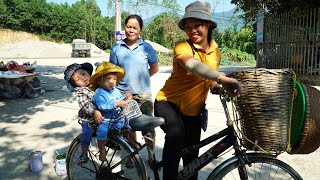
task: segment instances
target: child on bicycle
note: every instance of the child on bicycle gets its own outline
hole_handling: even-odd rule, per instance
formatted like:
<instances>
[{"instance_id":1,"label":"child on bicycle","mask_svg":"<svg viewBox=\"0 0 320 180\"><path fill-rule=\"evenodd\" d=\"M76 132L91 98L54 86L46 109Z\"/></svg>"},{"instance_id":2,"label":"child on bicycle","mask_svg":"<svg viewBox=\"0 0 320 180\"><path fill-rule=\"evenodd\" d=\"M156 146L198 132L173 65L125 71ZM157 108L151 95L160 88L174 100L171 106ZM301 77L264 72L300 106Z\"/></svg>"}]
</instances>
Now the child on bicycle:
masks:
<instances>
[{"instance_id":1,"label":"child on bicycle","mask_svg":"<svg viewBox=\"0 0 320 180\"><path fill-rule=\"evenodd\" d=\"M90 85L89 81L92 75L93 67L90 63L86 63L80 64L75 63L68 66L67 67L64 72L64 78L66 82L67 88L70 92L75 92L78 102L80 109L78 113L79 119L81 122L82 129L82 133L80 138L82 150L82 152L79 158L78 164L81 165L87 163L88 159L88 150L91 140L92 135L94 131L95 124L99 124L104 118L99 110L97 110L96 106L92 104L93 92L89 89L89 85Z\"/></svg>"},{"instance_id":2,"label":"child on bicycle","mask_svg":"<svg viewBox=\"0 0 320 180\"><path fill-rule=\"evenodd\" d=\"M125 127L131 129L127 121L125 121L121 108L125 107L127 103L126 100L132 98L132 95L128 94L124 95L116 87L117 82L121 80L125 74L125 70L109 62L104 62L96 67L95 73L90 80L90 83L95 91L93 98L93 102L102 113L104 115L104 119L99 125L97 130L97 134L98 146L100 151L99 160L104 162L106 159L106 152L105 147L107 136L109 130L119 130Z\"/></svg>"}]
</instances>

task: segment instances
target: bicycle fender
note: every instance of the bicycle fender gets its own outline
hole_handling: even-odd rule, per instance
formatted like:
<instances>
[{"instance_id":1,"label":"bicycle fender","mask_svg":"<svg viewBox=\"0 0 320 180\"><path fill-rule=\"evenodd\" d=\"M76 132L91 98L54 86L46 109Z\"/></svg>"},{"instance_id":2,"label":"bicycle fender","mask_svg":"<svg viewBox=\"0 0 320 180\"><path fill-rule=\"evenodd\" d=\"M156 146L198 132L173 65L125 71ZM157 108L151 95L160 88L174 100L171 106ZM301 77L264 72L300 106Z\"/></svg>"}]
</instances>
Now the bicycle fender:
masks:
<instances>
[{"instance_id":1,"label":"bicycle fender","mask_svg":"<svg viewBox=\"0 0 320 180\"><path fill-rule=\"evenodd\" d=\"M69 155L71 150L75 144L79 141L80 141L80 138L81 134L80 134L75 138L74 138L69 147L69 148L67 152L67 158Z\"/></svg>"},{"instance_id":2,"label":"bicycle fender","mask_svg":"<svg viewBox=\"0 0 320 180\"><path fill-rule=\"evenodd\" d=\"M211 179L217 175L217 173L218 173L223 169L233 163L238 161L239 160L238 157L234 156L226 160L216 167L210 174L207 179ZM258 153L247 153L246 155L249 157L254 156L258 156L272 158L276 158L276 155L270 155Z\"/></svg>"}]
</instances>

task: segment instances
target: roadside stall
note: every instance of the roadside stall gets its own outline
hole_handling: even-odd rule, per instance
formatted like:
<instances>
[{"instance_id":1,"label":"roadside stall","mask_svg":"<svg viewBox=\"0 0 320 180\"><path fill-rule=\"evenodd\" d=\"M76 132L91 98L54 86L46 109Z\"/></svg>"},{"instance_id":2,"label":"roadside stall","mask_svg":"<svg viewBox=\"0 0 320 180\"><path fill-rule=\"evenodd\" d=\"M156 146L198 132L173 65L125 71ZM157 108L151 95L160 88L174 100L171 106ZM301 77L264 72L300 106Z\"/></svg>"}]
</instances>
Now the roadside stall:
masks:
<instances>
[{"instance_id":1,"label":"roadside stall","mask_svg":"<svg viewBox=\"0 0 320 180\"><path fill-rule=\"evenodd\" d=\"M14 61L9 61L5 64L2 60L0 63L0 98L9 98L7 99L22 97L35 98L42 94L44 90L39 79L37 77L38 73L34 71L37 65L36 60L33 64L28 63L24 63L21 65Z\"/></svg>"}]
</instances>

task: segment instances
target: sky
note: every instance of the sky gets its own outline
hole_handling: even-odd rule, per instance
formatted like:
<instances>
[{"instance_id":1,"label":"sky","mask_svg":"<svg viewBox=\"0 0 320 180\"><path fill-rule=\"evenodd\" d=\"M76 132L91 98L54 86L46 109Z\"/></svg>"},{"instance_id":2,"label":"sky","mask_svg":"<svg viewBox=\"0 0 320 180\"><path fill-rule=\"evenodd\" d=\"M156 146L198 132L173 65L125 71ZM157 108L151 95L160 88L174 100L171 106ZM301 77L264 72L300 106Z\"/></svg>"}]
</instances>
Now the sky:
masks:
<instances>
[{"instance_id":1,"label":"sky","mask_svg":"<svg viewBox=\"0 0 320 180\"><path fill-rule=\"evenodd\" d=\"M230 0L219 0L211 1L207 0L211 5L211 9L214 10L215 13L223 12L224 11L228 11L236 7L234 6L236 5L229 3L232 1ZM99 6L103 16L114 16L115 13L109 11L111 10L107 9L107 4L108 0L96 0L98 6ZM148 18L153 16L156 15L162 11L166 11L165 10L164 8L161 8L155 11L152 10L155 10L151 8L151 11L145 11L143 12L147 14L138 13L139 15L146 16L148 16L144 18ZM180 6L180 10L179 13L182 14L183 14L185 7L190 3L196 1L194 0L177 0L177 2ZM67 3L71 5L79 0L47 0L47 2L53 2L58 3L58 4L67 2ZM131 2L136 2L136 0L131 0ZM122 7L125 8L125 6ZM134 11L133 8L132 11ZM158 11L160 12L155 12ZM162 0L158 0L160 1Z\"/></svg>"}]
</instances>

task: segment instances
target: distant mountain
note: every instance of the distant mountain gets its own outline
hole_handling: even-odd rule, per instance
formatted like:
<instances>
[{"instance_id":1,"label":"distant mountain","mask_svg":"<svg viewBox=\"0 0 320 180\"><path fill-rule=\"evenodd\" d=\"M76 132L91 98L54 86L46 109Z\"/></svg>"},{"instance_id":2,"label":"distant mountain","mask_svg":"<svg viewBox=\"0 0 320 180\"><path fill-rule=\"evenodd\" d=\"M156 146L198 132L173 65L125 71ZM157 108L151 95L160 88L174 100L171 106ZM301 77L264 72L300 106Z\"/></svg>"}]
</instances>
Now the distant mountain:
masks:
<instances>
[{"instance_id":1,"label":"distant mountain","mask_svg":"<svg viewBox=\"0 0 320 180\"><path fill-rule=\"evenodd\" d=\"M235 10L235 8L225 12L213 13L212 17L217 23L217 29L218 27L219 31L223 31L223 30L228 28L232 26L232 18L235 14L236 17L242 14L244 12L238 12L234 14ZM240 29L243 25L243 19L240 19L239 16L237 20L238 24L238 29Z\"/></svg>"},{"instance_id":2,"label":"distant mountain","mask_svg":"<svg viewBox=\"0 0 320 180\"><path fill-rule=\"evenodd\" d=\"M223 31L223 30L228 28L231 27L232 23L232 18L235 11L235 8L225 12L214 13L213 12L212 17L217 23L217 28L220 30L218 31ZM238 24L238 29L240 29L243 25L243 19L239 19L237 20ZM147 23L153 20L157 15L156 15L144 20L143 21ZM235 14L236 16L241 15L242 12L238 12ZM183 17L183 14L180 14L181 18Z\"/></svg>"}]
</instances>

